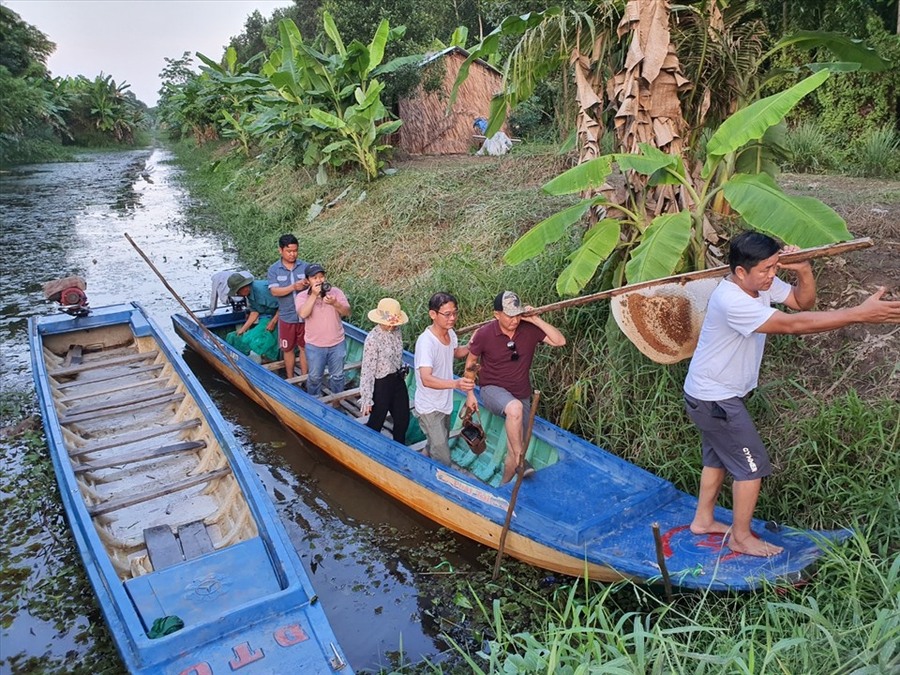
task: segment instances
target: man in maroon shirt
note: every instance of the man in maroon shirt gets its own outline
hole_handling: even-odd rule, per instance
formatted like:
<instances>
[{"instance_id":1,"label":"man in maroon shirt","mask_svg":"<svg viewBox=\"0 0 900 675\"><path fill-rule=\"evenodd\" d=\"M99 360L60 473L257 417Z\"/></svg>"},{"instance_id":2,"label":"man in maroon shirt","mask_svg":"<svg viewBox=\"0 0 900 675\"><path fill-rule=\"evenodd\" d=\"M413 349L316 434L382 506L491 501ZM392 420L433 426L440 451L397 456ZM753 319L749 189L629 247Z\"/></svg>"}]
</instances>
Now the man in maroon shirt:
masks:
<instances>
[{"instance_id":1,"label":"man in maroon shirt","mask_svg":"<svg viewBox=\"0 0 900 675\"><path fill-rule=\"evenodd\" d=\"M483 405L493 413L504 417L508 448L501 483L507 483L514 475L520 459L524 454L524 422L529 414L531 393L530 370L537 344L543 343L555 347L565 346L566 339L559 330L536 315L526 316L531 307L522 305L518 296L510 291L503 291L494 298L494 321L478 329L468 344L469 352L466 363L467 371L480 361L479 381ZM476 410L478 405L473 392L467 393L467 405Z\"/></svg>"}]
</instances>

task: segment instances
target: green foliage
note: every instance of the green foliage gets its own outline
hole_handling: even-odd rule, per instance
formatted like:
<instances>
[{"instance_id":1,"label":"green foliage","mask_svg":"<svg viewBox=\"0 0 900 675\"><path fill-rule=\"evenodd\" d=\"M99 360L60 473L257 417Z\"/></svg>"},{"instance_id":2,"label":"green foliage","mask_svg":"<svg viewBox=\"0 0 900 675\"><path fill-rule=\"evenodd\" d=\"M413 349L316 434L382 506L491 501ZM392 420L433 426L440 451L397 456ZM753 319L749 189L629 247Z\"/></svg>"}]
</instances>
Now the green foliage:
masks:
<instances>
[{"instance_id":1,"label":"green foliage","mask_svg":"<svg viewBox=\"0 0 900 675\"><path fill-rule=\"evenodd\" d=\"M894 129L886 128L872 130L863 136L852 148L852 165L854 174L869 177L889 177L898 175L900 171L900 135Z\"/></svg>"},{"instance_id":2,"label":"green foliage","mask_svg":"<svg viewBox=\"0 0 900 675\"><path fill-rule=\"evenodd\" d=\"M785 142L787 155L786 169L797 173L814 173L821 172L835 165L836 150L831 144L828 136L815 122L805 121L797 125L787 133Z\"/></svg>"}]
</instances>

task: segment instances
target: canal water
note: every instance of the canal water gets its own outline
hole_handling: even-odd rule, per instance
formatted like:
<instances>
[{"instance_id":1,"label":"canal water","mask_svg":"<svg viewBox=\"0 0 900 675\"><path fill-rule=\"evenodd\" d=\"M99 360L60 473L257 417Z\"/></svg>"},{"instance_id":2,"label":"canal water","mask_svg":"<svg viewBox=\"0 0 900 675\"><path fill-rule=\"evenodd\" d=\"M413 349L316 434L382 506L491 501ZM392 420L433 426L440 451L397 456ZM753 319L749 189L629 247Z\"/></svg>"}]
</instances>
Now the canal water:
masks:
<instances>
[{"instance_id":1,"label":"canal water","mask_svg":"<svg viewBox=\"0 0 900 675\"><path fill-rule=\"evenodd\" d=\"M228 240L202 227L197 206L179 180L180 172L167 150L148 149L128 152L87 154L75 162L18 167L0 175L0 362L3 398L33 398L26 333L28 317L55 311L43 298L43 282L75 274L87 280L87 294L92 307L138 299L175 344L183 347L168 318L181 307L123 237L128 232L192 309L207 306L211 273L242 266ZM445 647L430 616L435 575L470 565L483 549L436 526L377 491L289 433L210 370L198 356L188 351L184 356L229 421L278 510L352 667L358 670L389 668L392 656L402 653L405 663L439 659ZM94 672L121 672L121 666L104 633L101 616L91 598L72 597L65 579L84 574L63 518L43 515L38 523L7 534L0 548L4 596L0 610L0 673L84 671L86 661ZM18 475L28 470L28 450L20 441L0 441L2 519L25 497ZM47 510L61 511L57 494L52 495Z\"/></svg>"}]
</instances>

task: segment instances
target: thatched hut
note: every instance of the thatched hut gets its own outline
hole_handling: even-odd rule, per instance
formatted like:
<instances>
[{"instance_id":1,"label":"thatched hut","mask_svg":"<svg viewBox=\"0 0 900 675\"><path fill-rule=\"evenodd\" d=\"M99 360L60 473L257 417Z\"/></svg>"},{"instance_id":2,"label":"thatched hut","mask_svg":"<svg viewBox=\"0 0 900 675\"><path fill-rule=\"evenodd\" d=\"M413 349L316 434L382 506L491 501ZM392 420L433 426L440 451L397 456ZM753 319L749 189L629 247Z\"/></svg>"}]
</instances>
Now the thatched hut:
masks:
<instances>
[{"instance_id":1,"label":"thatched hut","mask_svg":"<svg viewBox=\"0 0 900 675\"><path fill-rule=\"evenodd\" d=\"M472 62L467 78L460 88L451 110L447 110L450 93L462 64L468 56L468 52L460 47L449 47L426 58L422 63L422 80L412 94L399 102L399 118L403 121L396 146L412 155L437 155L466 153L478 145L473 139L473 123L476 118L489 116L491 98L500 91L502 77L500 71L480 59Z\"/></svg>"}]
</instances>

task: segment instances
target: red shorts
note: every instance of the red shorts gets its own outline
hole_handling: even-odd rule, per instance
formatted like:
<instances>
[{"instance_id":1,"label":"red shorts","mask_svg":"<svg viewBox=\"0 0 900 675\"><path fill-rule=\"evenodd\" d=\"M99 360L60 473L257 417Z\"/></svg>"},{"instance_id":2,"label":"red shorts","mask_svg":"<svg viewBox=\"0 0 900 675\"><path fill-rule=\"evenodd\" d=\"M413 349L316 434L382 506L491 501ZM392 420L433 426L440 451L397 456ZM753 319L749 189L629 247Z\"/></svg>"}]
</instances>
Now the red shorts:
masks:
<instances>
[{"instance_id":1,"label":"red shorts","mask_svg":"<svg viewBox=\"0 0 900 675\"><path fill-rule=\"evenodd\" d=\"M296 347L305 348L305 323L287 323L279 320L278 325L279 345L282 352L294 349Z\"/></svg>"}]
</instances>

